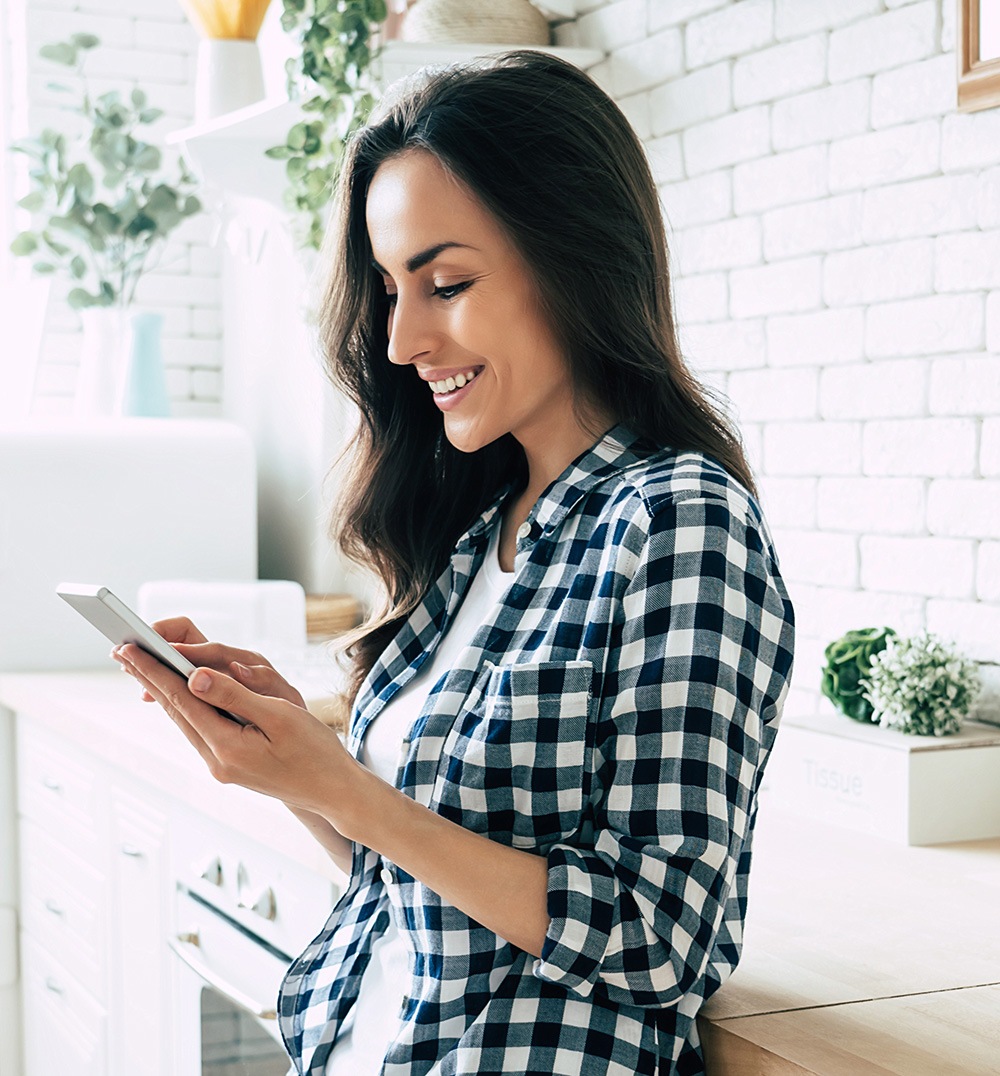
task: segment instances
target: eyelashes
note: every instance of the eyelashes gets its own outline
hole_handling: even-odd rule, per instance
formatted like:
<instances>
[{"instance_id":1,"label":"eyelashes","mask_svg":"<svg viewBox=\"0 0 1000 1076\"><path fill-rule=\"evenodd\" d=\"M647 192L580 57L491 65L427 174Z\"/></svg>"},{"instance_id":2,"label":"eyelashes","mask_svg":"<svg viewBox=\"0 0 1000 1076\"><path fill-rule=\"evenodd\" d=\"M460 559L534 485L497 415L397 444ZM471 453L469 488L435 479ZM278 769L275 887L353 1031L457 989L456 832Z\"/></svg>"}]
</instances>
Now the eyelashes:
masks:
<instances>
[{"instance_id":1,"label":"eyelashes","mask_svg":"<svg viewBox=\"0 0 1000 1076\"><path fill-rule=\"evenodd\" d=\"M433 294L440 297L446 301L451 301L468 288L473 282L469 281L454 285L434 288ZM386 293L385 298L389 306L392 307L396 306L397 293Z\"/></svg>"}]
</instances>

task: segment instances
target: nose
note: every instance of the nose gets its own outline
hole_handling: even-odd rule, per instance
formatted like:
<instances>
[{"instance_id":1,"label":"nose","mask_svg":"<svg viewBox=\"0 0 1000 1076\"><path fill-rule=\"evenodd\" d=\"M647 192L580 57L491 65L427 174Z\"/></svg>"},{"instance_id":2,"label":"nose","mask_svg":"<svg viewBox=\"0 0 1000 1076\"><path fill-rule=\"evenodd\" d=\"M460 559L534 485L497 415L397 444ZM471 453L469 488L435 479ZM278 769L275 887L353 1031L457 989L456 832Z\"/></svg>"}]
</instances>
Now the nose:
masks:
<instances>
[{"instance_id":1,"label":"nose","mask_svg":"<svg viewBox=\"0 0 1000 1076\"><path fill-rule=\"evenodd\" d=\"M388 341L387 356L392 363L403 365L412 362L415 358L427 354L432 348L432 334L426 318L413 311L411 302L404 303L397 294L396 302L390 309L388 324Z\"/></svg>"}]
</instances>

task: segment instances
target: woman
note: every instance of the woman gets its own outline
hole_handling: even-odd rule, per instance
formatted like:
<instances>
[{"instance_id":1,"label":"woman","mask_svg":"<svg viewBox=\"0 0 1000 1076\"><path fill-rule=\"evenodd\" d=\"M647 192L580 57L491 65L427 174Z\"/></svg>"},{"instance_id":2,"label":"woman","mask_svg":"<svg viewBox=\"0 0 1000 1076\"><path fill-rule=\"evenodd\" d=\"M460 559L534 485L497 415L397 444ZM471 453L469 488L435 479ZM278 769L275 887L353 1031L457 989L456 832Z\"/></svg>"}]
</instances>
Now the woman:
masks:
<instances>
[{"instance_id":1,"label":"woman","mask_svg":"<svg viewBox=\"0 0 1000 1076\"><path fill-rule=\"evenodd\" d=\"M696 1073L704 1070L694 1017L738 962L757 792L787 691L793 652L793 613L739 441L683 364L672 319L664 231L656 191L640 143L617 107L584 72L540 52L520 50L404 84L349 143L330 241L322 339L333 379L361 409L350 480L333 533L344 550L379 573L390 600L349 642L353 706L347 745L303 709L300 696L257 654L241 685L229 661L245 653L207 642L186 619L157 625L209 676L204 690L131 648L131 670L181 727L220 781L234 781L287 802L351 878L322 932L290 968L279 997L280 1025L296 1074ZM216 714L218 705L254 722L243 729Z\"/></svg>"}]
</instances>

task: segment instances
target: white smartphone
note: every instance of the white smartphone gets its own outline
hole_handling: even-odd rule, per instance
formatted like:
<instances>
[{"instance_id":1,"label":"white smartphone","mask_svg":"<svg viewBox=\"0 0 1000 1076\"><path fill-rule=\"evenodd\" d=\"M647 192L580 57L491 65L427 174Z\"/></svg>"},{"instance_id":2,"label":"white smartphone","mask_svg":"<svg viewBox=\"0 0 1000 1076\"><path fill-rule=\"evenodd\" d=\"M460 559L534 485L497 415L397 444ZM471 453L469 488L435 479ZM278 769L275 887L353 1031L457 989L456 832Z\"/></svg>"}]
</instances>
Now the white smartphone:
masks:
<instances>
[{"instance_id":1,"label":"white smartphone","mask_svg":"<svg viewBox=\"0 0 1000 1076\"><path fill-rule=\"evenodd\" d=\"M57 586L56 593L82 615L116 645L131 643L140 647L187 680L196 667L105 586L64 582ZM243 726L252 724L248 720L216 706L217 712Z\"/></svg>"}]
</instances>

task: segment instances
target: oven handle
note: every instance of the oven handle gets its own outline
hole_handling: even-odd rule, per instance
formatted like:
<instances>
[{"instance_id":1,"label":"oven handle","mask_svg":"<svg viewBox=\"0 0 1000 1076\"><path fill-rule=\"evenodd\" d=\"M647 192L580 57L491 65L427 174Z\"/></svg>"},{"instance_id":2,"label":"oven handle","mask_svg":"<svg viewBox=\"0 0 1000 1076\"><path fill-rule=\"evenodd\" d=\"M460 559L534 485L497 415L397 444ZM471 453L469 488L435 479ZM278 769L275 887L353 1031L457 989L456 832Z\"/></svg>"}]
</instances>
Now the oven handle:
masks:
<instances>
[{"instance_id":1,"label":"oven handle","mask_svg":"<svg viewBox=\"0 0 1000 1076\"><path fill-rule=\"evenodd\" d=\"M200 941L197 932L177 934L176 938L167 938L168 945L177 957L208 985L223 995L234 1004L263 1020L277 1020L276 1010L261 1004L216 974L200 957Z\"/></svg>"}]
</instances>

